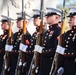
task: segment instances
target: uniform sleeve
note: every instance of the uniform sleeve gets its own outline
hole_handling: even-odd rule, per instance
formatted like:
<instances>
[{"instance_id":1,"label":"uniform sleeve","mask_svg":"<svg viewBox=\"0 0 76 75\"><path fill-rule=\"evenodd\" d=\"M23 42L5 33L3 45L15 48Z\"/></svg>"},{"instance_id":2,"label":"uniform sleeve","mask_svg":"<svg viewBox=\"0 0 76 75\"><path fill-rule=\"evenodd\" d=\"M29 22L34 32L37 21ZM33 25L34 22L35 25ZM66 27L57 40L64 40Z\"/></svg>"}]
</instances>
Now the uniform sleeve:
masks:
<instances>
[{"instance_id":1,"label":"uniform sleeve","mask_svg":"<svg viewBox=\"0 0 76 75\"><path fill-rule=\"evenodd\" d=\"M30 46L31 42L31 35L28 33L26 36L25 44L29 46Z\"/></svg>"},{"instance_id":2,"label":"uniform sleeve","mask_svg":"<svg viewBox=\"0 0 76 75\"><path fill-rule=\"evenodd\" d=\"M57 40L57 38L60 34L61 32L61 28L57 28L59 29L56 29L54 35L56 38Z\"/></svg>"},{"instance_id":3,"label":"uniform sleeve","mask_svg":"<svg viewBox=\"0 0 76 75\"><path fill-rule=\"evenodd\" d=\"M61 34L61 29L59 28L55 31L54 36L56 41L55 42L55 49L56 49L59 42L60 32Z\"/></svg>"},{"instance_id":4,"label":"uniform sleeve","mask_svg":"<svg viewBox=\"0 0 76 75\"><path fill-rule=\"evenodd\" d=\"M37 37L36 38L37 34L35 33L34 32L31 38L31 42L28 48L26 53L30 55L33 55L34 51L33 53L34 47L36 45L36 41Z\"/></svg>"},{"instance_id":5,"label":"uniform sleeve","mask_svg":"<svg viewBox=\"0 0 76 75\"><path fill-rule=\"evenodd\" d=\"M6 44L7 38L8 37L4 38L6 39L0 40L0 49L3 49L4 50Z\"/></svg>"},{"instance_id":6,"label":"uniform sleeve","mask_svg":"<svg viewBox=\"0 0 76 75\"><path fill-rule=\"evenodd\" d=\"M67 46L66 42L66 38L69 32L68 30L68 32L64 34L64 41L62 46L65 48L64 57L69 58L75 58L75 51L72 47L72 49L70 48L66 48L66 44ZM75 43L74 41L73 45ZM73 42L68 42L71 43Z\"/></svg>"}]
</instances>

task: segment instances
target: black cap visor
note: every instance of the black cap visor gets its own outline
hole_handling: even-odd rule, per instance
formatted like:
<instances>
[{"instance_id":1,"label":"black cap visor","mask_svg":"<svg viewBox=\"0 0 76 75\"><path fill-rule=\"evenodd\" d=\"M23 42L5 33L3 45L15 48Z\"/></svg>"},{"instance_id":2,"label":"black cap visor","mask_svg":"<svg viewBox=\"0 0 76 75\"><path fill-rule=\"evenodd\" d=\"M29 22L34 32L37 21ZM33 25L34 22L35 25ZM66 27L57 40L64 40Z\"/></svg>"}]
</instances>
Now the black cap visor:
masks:
<instances>
[{"instance_id":1,"label":"black cap visor","mask_svg":"<svg viewBox=\"0 0 76 75\"><path fill-rule=\"evenodd\" d=\"M33 15L33 18L37 18L41 16L39 15Z\"/></svg>"},{"instance_id":2,"label":"black cap visor","mask_svg":"<svg viewBox=\"0 0 76 75\"><path fill-rule=\"evenodd\" d=\"M22 19L22 17L18 18L17 17L17 21L23 20Z\"/></svg>"},{"instance_id":3,"label":"black cap visor","mask_svg":"<svg viewBox=\"0 0 76 75\"><path fill-rule=\"evenodd\" d=\"M50 12L52 13L48 13L44 16L48 16L46 17L54 15L59 15L56 13Z\"/></svg>"},{"instance_id":4,"label":"black cap visor","mask_svg":"<svg viewBox=\"0 0 76 75\"><path fill-rule=\"evenodd\" d=\"M76 15L76 11L75 13L71 13L66 17L71 17Z\"/></svg>"},{"instance_id":5,"label":"black cap visor","mask_svg":"<svg viewBox=\"0 0 76 75\"><path fill-rule=\"evenodd\" d=\"M1 22L8 22L8 20L6 20L2 19Z\"/></svg>"}]
</instances>

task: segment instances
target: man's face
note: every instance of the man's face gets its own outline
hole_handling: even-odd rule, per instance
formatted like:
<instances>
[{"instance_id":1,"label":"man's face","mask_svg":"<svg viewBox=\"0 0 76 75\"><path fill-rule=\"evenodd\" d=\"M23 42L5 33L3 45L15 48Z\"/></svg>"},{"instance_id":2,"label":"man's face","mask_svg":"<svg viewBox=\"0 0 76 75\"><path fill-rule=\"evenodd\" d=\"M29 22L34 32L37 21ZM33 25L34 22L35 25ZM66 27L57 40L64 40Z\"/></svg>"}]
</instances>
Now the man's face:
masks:
<instances>
[{"instance_id":1,"label":"man's face","mask_svg":"<svg viewBox=\"0 0 76 75\"><path fill-rule=\"evenodd\" d=\"M47 16L46 18L47 24L53 24L56 19L56 15L51 15L53 16Z\"/></svg>"},{"instance_id":2,"label":"man's face","mask_svg":"<svg viewBox=\"0 0 76 75\"><path fill-rule=\"evenodd\" d=\"M36 18L35 19L34 17L33 22L35 26L40 26L40 18L38 17Z\"/></svg>"},{"instance_id":3,"label":"man's face","mask_svg":"<svg viewBox=\"0 0 76 75\"><path fill-rule=\"evenodd\" d=\"M2 30L8 30L9 26L8 27L8 22L2 22L1 27Z\"/></svg>"},{"instance_id":4,"label":"man's face","mask_svg":"<svg viewBox=\"0 0 76 75\"><path fill-rule=\"evenodd\" d=\"M24 21L20 20L18 21L17 22L17 26L19 29L23 29L23 22Z\"/></svg>"},{"instance_id":5,"label":"man's face","mask_svg":"<svg viewBox=\"0 0 76 75\"><path fill-rule=\"evenodd\" d=\"M70 16L69 23L70 29L72 26L76 26L76 15L71 17Z\"/></svg>"}]
</instances>

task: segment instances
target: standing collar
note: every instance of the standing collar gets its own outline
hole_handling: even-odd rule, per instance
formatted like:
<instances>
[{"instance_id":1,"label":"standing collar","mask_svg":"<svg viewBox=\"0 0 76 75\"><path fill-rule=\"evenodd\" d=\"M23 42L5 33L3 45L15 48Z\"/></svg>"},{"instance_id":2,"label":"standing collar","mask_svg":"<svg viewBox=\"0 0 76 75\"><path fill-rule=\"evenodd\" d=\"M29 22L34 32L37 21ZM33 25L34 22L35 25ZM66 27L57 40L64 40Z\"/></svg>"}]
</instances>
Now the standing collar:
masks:
<instances>
[{"instance_id":1,"label":"standing collar","mask_svg":"<svg viewBox=\"0 0 76 75\"><path fill-rule=\"evenodd\" d=\"M40 27L38 25L36 28L37 33L38 32L39 32Z\"/></svg>"},{"instance_id":2,"label":"standing collar","mask_svg":"<svg viewBox=\"0 0 76 75\"><path fill-rule=\"evenodd\" d=\"M22 33L23 31L23 29L21 29L20 28L19 33Z\"/></svg>"},{"instance_id":3,"label":"standing collar","mask_svg":"<svg viewBox=\"0 0 76 75\"><path fill-rule=\"evenodd\" d=\"M3 30L4 34L8 34L9 30L4 30L4 32Z\"/></svg>"},{"instance_id":4,"label":"standing collar","mask_svg":"<svg viewBox=\"0 0 76 75\"><path fill-rule=\"evenodd\" d=\"M76 26L73 26L72 29L76 29Z\"/></svg>"},{"instance_id":5,"label":"standing collar","mask_svg":"<svg viewBox=\"0 0 76 75\"><path fill-rule=\"evenodd\" d=\"M54 28L58 26L58 24L54 24L50 26L49 25L49 29L50 29Z\"/></svg>"}]
</instances>

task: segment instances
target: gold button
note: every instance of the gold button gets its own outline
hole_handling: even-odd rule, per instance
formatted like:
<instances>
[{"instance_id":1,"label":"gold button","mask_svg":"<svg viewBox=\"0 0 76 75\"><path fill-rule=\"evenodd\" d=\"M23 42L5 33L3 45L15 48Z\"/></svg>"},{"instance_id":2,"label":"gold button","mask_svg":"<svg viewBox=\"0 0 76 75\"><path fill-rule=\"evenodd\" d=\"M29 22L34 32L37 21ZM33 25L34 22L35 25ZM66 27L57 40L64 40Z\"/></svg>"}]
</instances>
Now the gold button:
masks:
<instances>
[{"instance_id":1,"label":"gold button","mask_svg":"<svg viewBox=\"0 0 76 75\"><path fill-rule=\"evenodd\" d=\"M45 39L47 38L46 36Z\"/></svg>"},{"instance_id":2,"label":"gold button","mask_svg":"<svg viewBox=\"0 0 76 75\"><path fill-rule=\"evenodd\" d=\"M37 36L38 35L34 36L37 37Z\"/></svg>"},{"instance_id":3,"label":"gold button","mask_svg":"<svg viewBox=\"0 0 76 75\"><path fill-rule=\"evenodd\" d=\"M19 40L17 40L15 41L19 42Z\"/></svg>"},{"instance_id":4,"label":"gold button","mask_svg":"<svg viewBox=\"0 0 76 75\"><path fill-rule=\"evenodd\" d=\"M34 40L34 37L33 38Z\"/></svg>"},{"instance_id":5,"label":"gold button","mask_svg":"<svg viewBox=\"0 0 76 75\"><path fill-rule=\"evenodd\" d=\"M20 35L20 33L17 34Z\"/></svg>"},{"instance_id":6,"label":"gold button","mask_svg":"<svg viewBox=\"0 0 76 75\"><path fill-rule=\"evenodd\" d=\"M51 51L50 49L49 51Z\"/></svg>"},{"instance_id":7,"label":"gold button","mask_svg":"<svg viewBox=\"0 0 76 75\"><path fill-rule=\"evenodd\" d=\"M49 58L52 59L52 58L53 57Z\"/></svg>"},{"instance_id":8,"label":"gold button","mask_svg":"<svg viewBox=\"0 0 76 75\"><path fill-rule=\"evenodd\" d=\"M3 37L1 36L0 36L1 39Z\"/></svg>"},{"instance_id":9,"label":"gold button","mask_svg":"<svg viewBox=\"0 0 76 75\"><path fill-rule=\"evenodd\" d=\"M43 44L44 46L46 45L44 44Z\"/></svg>"},{"instance_id":10,"label":"gold button","mask_svg":"<svg viewBox=\"0 0 76 75\"><path fill-rule=\"evenodd\" d=\"M33 42L33 40L30 41Z\"/></svg>"},{"instance_id":11,"label":"gold button","mask_svg":"<svg viewBox=\"0 0 76 75\"><path fill-rule=\"evenodd\" d=\"M36 36L36 34L33 35Z\"/></svg>"},{"instance_id":12,"label":"gold button","mask_svg":"<svg viewBox=\"0 0 76 75\"><path fill-rule=\"evenodd\" d=\"M69 35L72 36L72 34Z\"/></svg>"},{"instance_id":13,"label":"gold button","mask_svg":"<svg viewBox=\"0 0 76 75\"><path fill-rule=\"evenodd\" d=\"M47 50L46 51L47 53Z\"/></svg>"},{"instance_id":14,"label":"gold button","mask_svg":"<svg viewBox=\"0 0 76 75\"><path fill-rule=\"evenodd\" d=\"M74 54L72 53L71 53L72 55Z\"/></svg>"},{"instance_id":15,"label":"gold button","mask_svg":"<svg viewBox=\"0 0 76 75\"><path fill-rule=\"evenodd\" d=\"M34 32L37 33L37 30Z\"/></svg>"},{"instance_id":16,"label":"gold button","mask_svg":"<svg viewBox=\"0 0 76 75\"><path fill-rule=\"evenodd\" d=\"M28 52L31 52L29 49Z\"/></svg>"},{"instance_id":17,"label":"gold button","mask_svg":"<svg viewBox=\"0 0 76 75\"><path fill-rule=\"evenodd\" d=\"M41 51L44 52L44 51L45 50Z\"/></svg>"},{"instance_id":18,"label":"gold button","mask_svg":"<svg viewBox=\"0 0 76 75\"><path fill-rule=\"evenodd\" d=\"M68 45L65 46L68 47Z\"/></svg>"},{"instance_id":19,"label":"gold button","mask_svg":"<svg viewBox=\"0 0 76 75\"><path fill-rule=\"evenodd\" d=\"M14 47L16 47L15 45Z\"/></svg>"},{"instance_id":20,"label":"gold button","mask_svg":"<svg viewBox=\"0 0 76 75\"><path fill-rule=\"evenodd\" d=\"M48 36L51 37L53 35L51 34Z\"/></svg>"},{"instance_id":21,"label":"gold button","mask_svg":"<svg viewBox=\"0 0 76 75\"><path fill-rule=\"evenodd\" d=\"M46 40L43 41L46 42Z\"/></svg>"},{"instance_id":22,"label":"gold button","mask_svg":"<svg viewBox=\"0 0 76 75\"><path fill-rule=\"evenodd\" d=\"M48 28L48 32L50 32L50 30Z\"/></svg>"},{"instance_id":23,"label":"gold button","mask_svg":"<svg viewBox=\"0 0 76 75\"><path fill-rule=\"evenodd\" d=\"M75 30L75 27L74 28Z\"/></svg>"},{"instance_id":24,"label":"gold button","mask_svg":"<svg viewBox=\"0 0 76 75\"><path fill-rule=\"evenodd\" d=\"M17 52L17 50L14 51Z\"/></svg>"},{"instance_id":25,"label":"gold button","mask_svg":"<svg viewBox=\"0 0 76 75\"><path fill-rule=\"evenodd\" d=\"M51 26L50 26L51 28L53 27Z\"/></svg>"},{"instance_id":26,"label":"gold button","mask_svg":"<svg viewBox=\"0 0 76 75\"><path fill-rule=\"evenodd\" d=\"M18 42L14 43L17 44L17 43Z\"/></svg>"},{"instance_id":27,"label":"gold button","mask_svg":"<svg viewBox=\"0 0 76 75\"><path fill-rule=\"evenodd\" d=\"M30 47L31 49L31 46Z\"/></svg>"},{"instance_id":28,"label":"gold button","mask_svg":"<svg viewBox=\"0 0 76 75\"><path fill-rule=\"evenodd\" d=\"M70 39L70 37L67 38Z\"/></svg>"},{"instance_id":29,"label":"gold button","mask_svg":"<svg viewBox=\"0 0 76 75\"><path fill-rule=\"evenodd\" d=\"M70 53L67 54L70 55Z\"/></svg>"},{"instance_id":30,"label":"gold button","mask_svg":"<svg viewBox=\"0 0 76 75\"><path fill-rule=\"evenodd\" d=\"M70 31L73 33L75 31Z\"/></svg>"},{"instance_id":31,"label":"gold button","mask_svg":"<svg viewBox=\"0 0 76 75\"><path fill-rule=\"evenodd\" d=\"M33 45L33 43L30 44Z\"/></svg>"},{"instance_id":32,"label":"gold button","mask_svg":"<svg viewBox=\"0 0 76 75\"><path fill-rule=\"evenodd\" d=\"M65 43L70 43L68 41Z\"/></svg>"},{"instance_id":33,"label":"gold button","mask_svg":"<svg viewBox=\"0 0 76 75\"><path fill-rule=\"evenodd\" d=\"M49 33L45 34L48 35L48 34Z\"/></svg>"}]
</instances>

